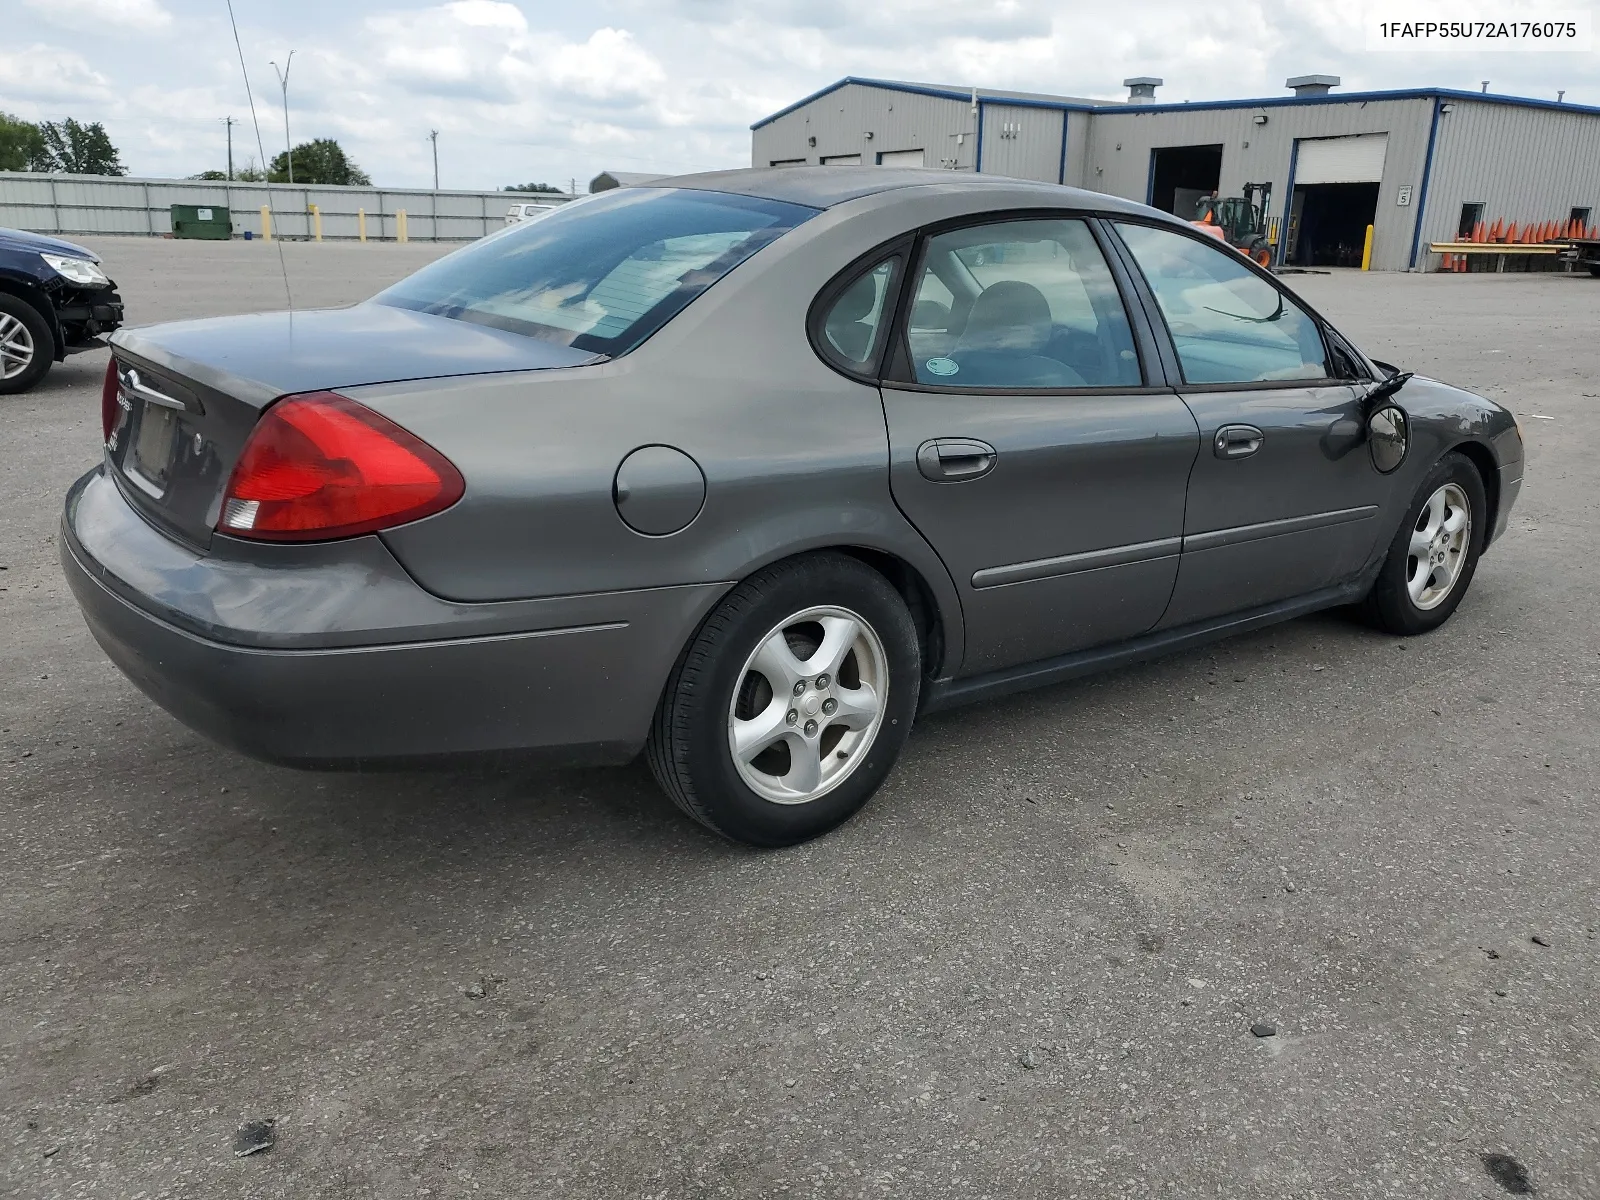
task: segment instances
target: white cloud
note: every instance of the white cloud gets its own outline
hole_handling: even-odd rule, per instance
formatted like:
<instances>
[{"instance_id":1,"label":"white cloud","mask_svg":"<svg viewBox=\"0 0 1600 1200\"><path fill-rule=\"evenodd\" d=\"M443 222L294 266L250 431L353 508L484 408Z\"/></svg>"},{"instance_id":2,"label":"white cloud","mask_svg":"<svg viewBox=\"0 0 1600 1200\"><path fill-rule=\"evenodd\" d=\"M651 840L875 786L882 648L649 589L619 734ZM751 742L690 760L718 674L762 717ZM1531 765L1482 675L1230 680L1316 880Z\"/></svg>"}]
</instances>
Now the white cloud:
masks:
<instances>
[{"instance_id":1,"label":"white cloud","mask_svg":"<svg viewBox=\"0 0 1600 1200\"><path fill-rule=\"evenodd\" d=\"M0 49L0 96L4 96L8 107L16 106L22 116L47 115L64 102L103 105L116 100L110 79L91 67L81 54L45 44L35 44L12 50Z\"/></svg>"},{"instance_id":2,"label":"white cloud","mask_svg":"<svg viewBox=\"0 0 1600 1200\"><path fill-rule=\"evenodd\" d=\"M171 26L173 15L156 0L24 0L27 7L42 14L50 21L70 29L86 32L96 31L108 27L125 30L158 31Z\"/></svg>"},{"instance_id":3,"label":"white cloud","mask_svg":"<svg viewBox=\"0 0 1600 1200\"><path fill-rule=\"evenodd\" d=\"M586 99L605 102L624 101L645 101L667 83L667 72L654 57L638 45L633 35L625 30L603 28L596 31L582 44L560 46L542 63L556 87Z\"/></svg>"}]
</instances>

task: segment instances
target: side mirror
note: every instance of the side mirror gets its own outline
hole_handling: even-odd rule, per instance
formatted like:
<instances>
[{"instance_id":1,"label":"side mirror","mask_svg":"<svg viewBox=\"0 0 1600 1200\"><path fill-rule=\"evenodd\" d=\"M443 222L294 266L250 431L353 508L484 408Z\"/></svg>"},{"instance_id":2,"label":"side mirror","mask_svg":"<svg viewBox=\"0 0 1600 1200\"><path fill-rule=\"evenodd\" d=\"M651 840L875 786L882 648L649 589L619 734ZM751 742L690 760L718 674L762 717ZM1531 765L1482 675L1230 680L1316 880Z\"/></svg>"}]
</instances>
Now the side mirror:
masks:
<instances>
[{"instance_id":1,"label":"side mirror","mask_svg":"<svg viewBox=\"0 0 1600 1200\"><path fill-rule=\"evenodd\" d=\"M1380 407L1367 418L1367 438L1372 462L1375 469L1383 474L1393 473L1404 462L1409 448L1409 422L1403 410L1393 404Z\"/></svg>"}]
</instances>

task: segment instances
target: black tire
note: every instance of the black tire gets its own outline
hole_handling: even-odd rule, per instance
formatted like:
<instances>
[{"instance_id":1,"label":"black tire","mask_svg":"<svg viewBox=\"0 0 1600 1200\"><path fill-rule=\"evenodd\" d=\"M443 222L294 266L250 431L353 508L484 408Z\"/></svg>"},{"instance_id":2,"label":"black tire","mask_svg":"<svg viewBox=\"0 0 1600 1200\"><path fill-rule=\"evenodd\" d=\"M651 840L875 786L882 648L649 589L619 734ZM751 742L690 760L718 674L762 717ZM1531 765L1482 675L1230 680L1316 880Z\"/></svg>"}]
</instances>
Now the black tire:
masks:
<instances>
[{"instance_id":1,"label":"black tire","mask_svg":"<svg viewBox=\"0 0 1600 1200\"><path fill-rule=\"evenodd\" d=\"M918 705L922 658L916 628L905 602L883 576L847 554L826 551L766 567L734 588L708 617L680 657L668 681L647 742L647 759L658 784L687 815L726 838L759 847L785 847L819 836L850 818L870 799L889 772L907 738ZM764 682L742 669L768 634L791 616L819 606L836 606L860 617L876 635L886 661L887 686L875 735L861 746L855 764L829 791L803 803L779 803L760 794L742 778L728 741L736 690ZM819 755L829 765L831 752Z\"/></svg>"},{"instance_id":2,"label":"black tire","mask_svg":"<svg viewBox=\"0 0 1600 1200\"><path fill-rule=\"evenodd\" d=\"M1600 278L1600 265L1590 265L1588 269L1590 274L1595 277Z\"/></svg>"},{"instance_id":3,"label":"black tire","mask_svg":"<svg viewBox=\"0 0 1600 1200\"><path fill-rule=\"evenodd\" d=\"M0 314L16 318L25 326L32 343L32 360L20 373L10 378L4 378L4 360L0 358L0 395L22 393L37 384L49 370L54 361L55 343L49 322L32 304L10 293L0 292Z\"/></svg>"},{"instance_id":4,"label":"black tire","mask_svg":"<svg viewBox=\"0 0 1600 1200\"><path fill-rule=\"evenodd\" d=\"M1363 610L1368 619L1379 628L1394 635L1409 636L1430 632L1444 624L1458 607L1469 588L1488 533L1486 495L1483 480L1476 466L1466 456L1453 451L1442 458L1425 478L1407 508L1407 515L1396 533ZM1422 522L1429 502L1436 492L1453 483L1465 494L1470 522L1463 558L1450 591L1431 608L1420 607L1412 596L1408 584L1417 569L1411 551L1411 538Z\"/></svg>"}]
</instances>

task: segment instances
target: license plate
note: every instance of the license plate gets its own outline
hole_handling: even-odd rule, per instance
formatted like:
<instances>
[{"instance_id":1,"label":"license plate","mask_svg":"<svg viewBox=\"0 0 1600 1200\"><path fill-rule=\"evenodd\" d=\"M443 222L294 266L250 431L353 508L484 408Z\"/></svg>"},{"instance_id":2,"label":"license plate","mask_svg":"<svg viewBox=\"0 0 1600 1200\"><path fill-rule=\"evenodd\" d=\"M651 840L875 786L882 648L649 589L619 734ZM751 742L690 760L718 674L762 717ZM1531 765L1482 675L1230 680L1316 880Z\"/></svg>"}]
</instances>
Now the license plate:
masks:
<instances>
[{"instance_id":1,"label":"license plate","mask_svg":"<svg viewBox=\"0 0 1600 1200\"><path fill-rule=\"evenodd\" d=\"M168 481L168 471L172 457L176 424L176 412L170 409L145 403L140 412L137 432L131 450L130 468L159 491L165 491Z\"/></svg>"}]
</instances>

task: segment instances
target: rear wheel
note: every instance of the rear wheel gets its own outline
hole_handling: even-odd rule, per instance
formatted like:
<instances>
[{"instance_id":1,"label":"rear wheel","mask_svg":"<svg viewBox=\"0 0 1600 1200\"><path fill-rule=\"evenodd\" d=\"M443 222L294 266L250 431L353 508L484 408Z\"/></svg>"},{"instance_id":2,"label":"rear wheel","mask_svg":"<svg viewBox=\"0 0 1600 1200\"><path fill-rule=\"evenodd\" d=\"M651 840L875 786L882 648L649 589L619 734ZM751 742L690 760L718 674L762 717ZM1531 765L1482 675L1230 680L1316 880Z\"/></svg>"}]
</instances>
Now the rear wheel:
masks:
<instances>
[{"instance_id":1,"label":"rear wheel","mask_svg":"<svg viewBox=\"0 0 1600 1200\"><path fill-rule=\"evenodd\" d=\"M921 674L918 638L906 604L882 576L847 555L829 552L769 567L735 588L706 621L673 670L651 731L646 756L661 787L689 816L728 838L765 848L793 844L826 833L858 811L882 783L905 741L916 709Z\"/></svg>"},{"instance_id":2,"label":"rear wheel","mask_svg":"<svg viewBox=\"0 0 1600 1200\"><path fill-rule=\"evenodd\" d=\"M53 361L53 338L48 322L30 303L8 293L0 293L0 394L13 394L25 391L39 381L48 371Z\"/></svg>"},{"instance_id":3,"label":"rear wheel","mask_svg":"<svg viewBox=\"0 0 1600 1200\"><path fill-rule=\"evenodd\" d=\"M1486 497L1482 479L1473 463L1458 452L1443 457L1422 483L1392 544L1365 606L1368 617L1383 630L1400 635L1420 634L1438 628L1452 615L1470 585L1487 533Z\"/></svg>"}]
</instances>

